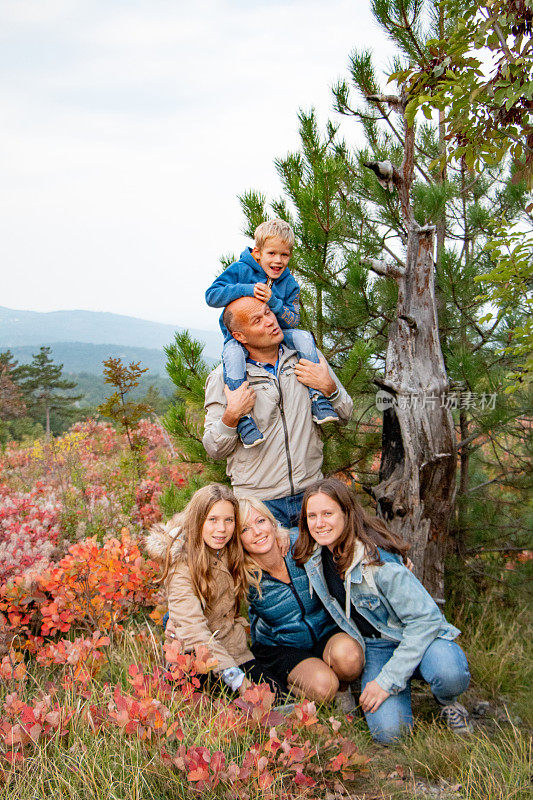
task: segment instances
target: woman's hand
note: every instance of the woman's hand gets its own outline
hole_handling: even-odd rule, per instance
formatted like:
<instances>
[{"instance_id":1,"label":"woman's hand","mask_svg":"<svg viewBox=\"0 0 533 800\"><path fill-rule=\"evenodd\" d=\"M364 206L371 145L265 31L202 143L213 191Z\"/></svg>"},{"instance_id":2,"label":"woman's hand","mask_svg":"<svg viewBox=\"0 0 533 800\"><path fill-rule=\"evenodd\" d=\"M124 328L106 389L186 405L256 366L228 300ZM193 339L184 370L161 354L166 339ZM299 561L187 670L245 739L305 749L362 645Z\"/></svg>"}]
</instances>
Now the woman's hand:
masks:
<instances>
[{"instance_id":1,"label":"woman's hand","mask_svg":"<svg viewBox=\"0 0 533 800\"><path fill-rule=\"evenodd\" d=\"M365 687L359 698L359 702L362 709L365 713L371 712L375 712L390 695L390 693L386 691L378 684L376 680L371 680Z\"/></svg>"},{"instance_id":2,"label":"woman's hand","mask_svg":"<svg viewBox=\"0 0 533 800\"><path fill-rule=\"evenodd\" d=\"M413 572L414 568L414 564L413 563L409 557L406 557L405 561L405 565L409 571Z\"/></svg>"},{"instance_id":3,"label":"woman's hand","mask_svg":"<svg viewBox=\"0 0 533 800\"><path fill-rule=\"evenodd\" d=\"M254 294L255 298L263 302L267 303L270 299L272 295L271 288L265 283L256 283L254 286Z\"/></svg>"}]
</instances>

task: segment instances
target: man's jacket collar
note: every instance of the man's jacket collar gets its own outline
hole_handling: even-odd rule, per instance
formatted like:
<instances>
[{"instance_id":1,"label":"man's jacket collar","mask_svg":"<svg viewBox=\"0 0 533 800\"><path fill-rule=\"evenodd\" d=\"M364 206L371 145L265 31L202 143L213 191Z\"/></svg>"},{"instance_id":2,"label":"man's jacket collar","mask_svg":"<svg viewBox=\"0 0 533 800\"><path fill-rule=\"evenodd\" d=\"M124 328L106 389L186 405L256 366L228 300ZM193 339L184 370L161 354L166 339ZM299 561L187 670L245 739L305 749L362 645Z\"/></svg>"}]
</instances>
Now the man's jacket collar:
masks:
<instances>
[{"instance_id":1,"label":"man's jacket collar","mask_svg":"<svg viewBox=\"0 0 533 800\"><path fill-rule=\"evenodd\" d=\"M279 364L278 371L281 371L283 366L292 356L297 355L297 351L293 350L282 344L280 348ZM252 375L272 375L265 368L249 361L247 361L247 371Z\"/></svg>"}]
</instances>

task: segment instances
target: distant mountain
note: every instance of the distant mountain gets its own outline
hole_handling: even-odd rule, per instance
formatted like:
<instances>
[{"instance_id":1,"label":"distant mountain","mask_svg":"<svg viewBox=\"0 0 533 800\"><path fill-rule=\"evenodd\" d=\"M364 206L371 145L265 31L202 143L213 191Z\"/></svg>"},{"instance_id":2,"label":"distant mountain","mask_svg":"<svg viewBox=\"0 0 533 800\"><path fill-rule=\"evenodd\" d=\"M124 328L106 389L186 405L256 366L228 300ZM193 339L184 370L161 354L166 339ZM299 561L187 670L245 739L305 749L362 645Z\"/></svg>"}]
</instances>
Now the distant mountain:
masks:
<instances>
[{"instance_id":1,"label":"distant mountain","mask_svg":"<svg viewBox=\"0 0 533 800\"><path fill-rule=\"evenodd\" d=\"M70 379L76 381L76 387L72 392L78 394L82 394L83 398L77 405L85 407L90 406L94 407L105 401L114 389L105 383L103 373L97 374L85 372L67 374ZM149 372L142 375L139 380L139 385L129 394L129 400L137 400L145 397L150 386L157 388L161 396L168 399L173 397L175 387L169 379Z\"/></svg>"},{"instance_id":2,"label":"distant mountain","mask_svg":"<svg viewBox=\"0 0 533 800\"><path fill-rule=\"evenodd\" d=\"M54 362L63 364L64 373L77 373L82 372L94 375L102 374L103 370L102 362L111 356L122 358L123 362L127 363L140 361L142 367L148 368L151 374L156 375L166 376L166 357L163 349L154 349L108 344L90 344L75 342L54 342L49 344ZM9 348L17 360L22 363L30 362L34 353L38 352L40 345L24 345Z\"/></svg>"},{"instance_id":3,"label":"distant mountain","mask_svg":"<svg viewBox=\"0 0 533 800\"><path fill-rule=\"evenodd\" d=\"M63 347L67 343L117 346L161 351L164 346L173 342L175 330L183 331L183 327L163 324L132 317L105 312L96 312L79 310L47 312L39 312L11 309L0 306L0 349L12 349L29 346L35 351L43 344ZM188 328L191 335L205 344L204 355L210 359L219 360L222 346L222 337L219 332ZM83 371L83 367L78 366L71 371ZM67 358L65 354L65 370Z\"/></svg>"}]
</instances>

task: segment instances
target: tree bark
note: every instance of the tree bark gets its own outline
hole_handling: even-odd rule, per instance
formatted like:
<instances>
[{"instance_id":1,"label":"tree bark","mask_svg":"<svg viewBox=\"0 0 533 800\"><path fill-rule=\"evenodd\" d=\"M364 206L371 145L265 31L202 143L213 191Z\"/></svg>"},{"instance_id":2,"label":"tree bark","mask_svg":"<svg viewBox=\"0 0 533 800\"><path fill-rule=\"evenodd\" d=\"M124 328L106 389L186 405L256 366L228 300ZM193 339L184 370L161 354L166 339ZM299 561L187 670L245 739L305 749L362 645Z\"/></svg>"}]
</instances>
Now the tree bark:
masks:
<instances>
[{"instance_id":1,"label":"tree bark","mask_svg":"<svg viewBox=\"0 0 533 800\"><path fill-rule=\"evenodd\" d=\"M398 299L396 319L390 326L383 388L393 396L395 402L384 411L380 473L380 482L373 490L379 513L391 529L411 544L410 556L414 564L415 573L435 599L443 602L445 542L455 497L456 445L453 421L446 402L448 384L439 337L435 295L434 230L432 226L420 227L414 219L410 199L413 176L414 142L414 128L404 122L405 148L398 191L402 213L408 232L406 263L404 274L391 272L398 285Z\"/></svg>"}]
</instances>

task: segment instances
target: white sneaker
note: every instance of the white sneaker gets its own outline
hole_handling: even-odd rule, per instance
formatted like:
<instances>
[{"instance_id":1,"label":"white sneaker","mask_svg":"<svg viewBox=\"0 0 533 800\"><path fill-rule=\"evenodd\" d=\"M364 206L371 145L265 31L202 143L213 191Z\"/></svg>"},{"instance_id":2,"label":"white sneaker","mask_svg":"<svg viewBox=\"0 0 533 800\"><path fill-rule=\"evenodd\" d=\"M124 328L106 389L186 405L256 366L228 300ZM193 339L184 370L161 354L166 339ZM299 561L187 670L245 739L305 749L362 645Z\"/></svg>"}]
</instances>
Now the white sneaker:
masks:
<instances>
[{"instance_id":1,"label":"white sneaker","mask_svg":"<svg viewBox=\"0 0 533 800\"><path fill-rule=\"evenodd\" d=\"M469 720L469 715L467 709L458 702L442 705L439 716L446 723L448 727L456 733L462 735L473 733L473 727Z\"/></svg>"},{"instance_id":2,"label":"white sneaker","mask_svg":"<svg viewBox=\"0 0 533 800\"><path fill-rule=\"evenodd\" d=\"M279 705L274 706L272 710L280 713L286 716L290 715L294 709L296 704L293 702L289 702L287 703L283 703Z\"/></svg>"}]
</instances>

